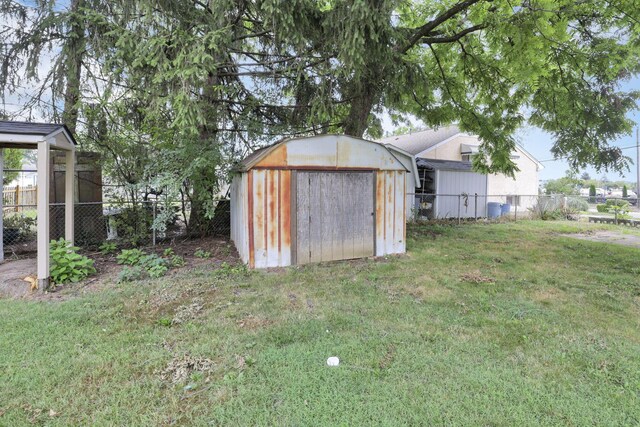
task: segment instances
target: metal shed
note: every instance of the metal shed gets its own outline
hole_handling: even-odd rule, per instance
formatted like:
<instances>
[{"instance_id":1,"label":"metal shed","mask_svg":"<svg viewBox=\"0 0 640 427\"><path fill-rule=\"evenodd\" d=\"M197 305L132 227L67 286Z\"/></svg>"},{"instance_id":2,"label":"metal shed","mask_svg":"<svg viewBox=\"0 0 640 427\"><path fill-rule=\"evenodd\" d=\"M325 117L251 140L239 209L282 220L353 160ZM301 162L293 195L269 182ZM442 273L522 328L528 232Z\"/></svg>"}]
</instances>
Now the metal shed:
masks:
<instances>
[{"instance_id":1,"label":"metal shed","mask_svg":"<svg viewBox=\"0 0 640 427\"><path fill-rule=\"evenodd\" d=\"M405 227L407 180L412 172L385 146L371 141L340 135L324 135L302 138L288 139L256 151L241 162L231 188L231 236L243 261L253 268L275 267L326 261L401 253L405 252Z\"/></svg>"},{"instance_id":2,"label":"metal shed","mask_svg":"<svg viewBox=\"0 0 640 427\"><path fill-rule=\"evenodd\" d=\"M427 195L416 195L416 209L421 215L430 219L441 218L473 218L486 217L487 176L473 171L471 162L463 161L454 161L417 158L416 161L422 185L422 193Z\"/></svg>"}]
</instances>

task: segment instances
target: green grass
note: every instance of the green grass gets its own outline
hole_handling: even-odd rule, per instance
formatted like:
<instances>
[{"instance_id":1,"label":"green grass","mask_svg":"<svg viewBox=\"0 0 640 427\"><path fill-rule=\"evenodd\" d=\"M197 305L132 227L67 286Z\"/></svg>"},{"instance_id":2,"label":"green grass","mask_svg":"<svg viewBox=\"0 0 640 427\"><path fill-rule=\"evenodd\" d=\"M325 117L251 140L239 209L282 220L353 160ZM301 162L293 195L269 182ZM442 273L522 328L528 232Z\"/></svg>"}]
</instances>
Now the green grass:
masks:
<instances>
[{"instance_id":1,"label":"green grass","mask_svg":"<svg viewBox=\"0 0 640 427\"><path fill-rule=\"evenodd\" d=\"M572 223L522 222L513 224L416 227L409 229L409 255L386 260L343 262L266 272L247 272L237 269L185 271L165 279L120 285L58 303L0 300L0 425L324 425L640 425L640 269L638 249L572 239L561 234L606 227ZM172 360L188 354L212 360L213 368L176 384L162 379L160 374ZM191 320L171 324L177 312L194 303L203 307ZM331 369L324 364L328 356L339 356L342 365Z\"/></svg>"}]
</instances>

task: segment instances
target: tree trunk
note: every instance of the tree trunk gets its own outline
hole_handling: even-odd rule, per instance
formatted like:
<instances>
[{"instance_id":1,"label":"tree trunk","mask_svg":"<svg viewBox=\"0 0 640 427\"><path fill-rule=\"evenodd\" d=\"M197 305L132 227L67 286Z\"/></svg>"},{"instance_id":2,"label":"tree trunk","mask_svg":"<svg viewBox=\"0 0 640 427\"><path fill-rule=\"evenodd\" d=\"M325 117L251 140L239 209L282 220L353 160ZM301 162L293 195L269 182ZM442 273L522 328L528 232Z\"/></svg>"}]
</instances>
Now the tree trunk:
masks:
<instances>
[{"instance_id":1,"label":"tree trunk","mask_svg":"<svg viewBox=\"0 0 640 427\"><path fill-rule=\"evenodd\" d=\"M344 133L351 136L358 137L362 137L368 126L368 120L372 109L379 95L375 90L372 85L361 85L359 93L355 94L351 103L350 110L344 124Z\"/></svg>"},{"instance_id":2,"label":"tree trunk","mask_svg":"<svg viewBox=\"0 0 640 427\"><path fill-rule=\"evenodd\" d=\"M83 13L81 9L84 5L84 0L72 0L70 6L70 30L67 36L68 41L62 49L67 51L63 59L65 62L66 70L65 75L66 83L64 93L64 109L62 115L63 123L67 125L71 132L75 132L76 130L79 112L80 90L80 84L82 67L82 63L85 47L85 28L83 20Z\"/></svg>"},{"instance_id":3,"label":"tree trunk","mask_svg":"<svg viewBox=\"0 0 640 427\"><path fill-rule=\"evenodd\" d=\"M196 182L193 183L192 194L190 199L191 209L188 226L188 233L191 235L198 235L202 236L209 235L213 231L215 218L207 218L207 202L213 200L215 181L215 176L209 176L214 173L214 165L211 165L210 169L202 171ZM219 77L215 74L210 72L205 82L202 95L205 106L205 113L207 117L216 118L215 88L219 81ZM205 124L200 127L199 134L199 139L202 144L210 144L217 131L214 125ZM207 180L208 176L212 180Z\"/></svg>"}]
</instances>

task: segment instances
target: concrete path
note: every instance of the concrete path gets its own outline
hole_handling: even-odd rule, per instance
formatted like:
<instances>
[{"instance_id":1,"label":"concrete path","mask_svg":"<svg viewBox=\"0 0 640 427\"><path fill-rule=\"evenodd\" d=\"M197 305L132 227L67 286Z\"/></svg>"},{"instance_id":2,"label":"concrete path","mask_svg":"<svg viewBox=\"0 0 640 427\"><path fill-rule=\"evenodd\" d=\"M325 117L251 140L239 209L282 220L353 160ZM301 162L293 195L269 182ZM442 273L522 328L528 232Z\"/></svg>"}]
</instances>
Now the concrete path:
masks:
<instances>
[{"instance_id":1,"label":"concrete path","mask_svg":"<svg viewBox=\"0 0 640 427\"><path fill-rule=\"evenodd\" d=\"M604 243L618 244L633 247L640 248L640 235L636 234L625 234L613 231L596 231L591 233L566 234L563 236L584 240L586 240Z\"/></svg>"}]
</instances>

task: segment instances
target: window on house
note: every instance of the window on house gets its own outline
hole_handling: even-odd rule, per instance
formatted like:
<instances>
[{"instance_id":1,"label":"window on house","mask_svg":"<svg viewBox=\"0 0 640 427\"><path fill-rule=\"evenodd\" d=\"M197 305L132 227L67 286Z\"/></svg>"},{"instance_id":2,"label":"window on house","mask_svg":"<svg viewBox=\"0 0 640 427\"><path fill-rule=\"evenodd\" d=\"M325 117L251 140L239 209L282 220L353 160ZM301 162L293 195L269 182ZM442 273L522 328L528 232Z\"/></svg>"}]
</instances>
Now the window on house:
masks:
<instances>
[{"instance_id":1,"label":"window on house","mask_svg":"<svg viewBox=\"0 0 640 427\"><path fill-rule=\"evenodd\" d=\"M462 154L461 157L462 157L462 161L471 161L472 159L472 155L470 154Z\"/></svg>"},{"instance_id":2,"label":"window on house","mask_svg":"<svg viewBox=\"0 0 640 427\"><path fill-rule=\"evenodd\" d=\"M515 196L511 195L506 197L506 203L507 203L513 206L520 206L520 196Z\"/></svg>"}]
</instances>

